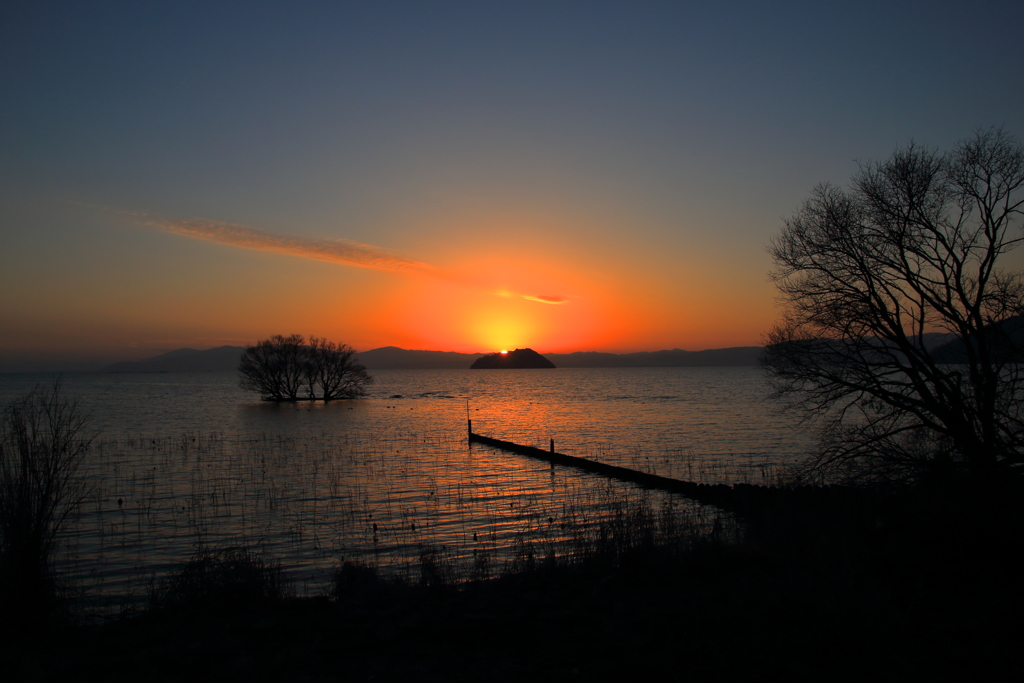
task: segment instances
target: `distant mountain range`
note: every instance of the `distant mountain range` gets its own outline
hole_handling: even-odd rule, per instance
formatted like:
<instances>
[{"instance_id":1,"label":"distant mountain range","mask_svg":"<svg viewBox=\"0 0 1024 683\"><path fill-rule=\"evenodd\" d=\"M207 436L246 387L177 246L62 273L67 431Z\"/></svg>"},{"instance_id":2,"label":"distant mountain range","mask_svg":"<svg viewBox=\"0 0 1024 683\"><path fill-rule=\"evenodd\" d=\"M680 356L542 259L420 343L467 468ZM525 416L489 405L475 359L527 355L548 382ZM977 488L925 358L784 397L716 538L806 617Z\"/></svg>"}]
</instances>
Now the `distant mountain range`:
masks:
<instances>
[{"instance_id":1,"label":"distant mountain range","mask_svg":"<svg viewBox=\"0 0 1024 683\"><path fill-rule=\"evenodd\" d=\"M735 347L692 352L678 349L624 354L593 352L578 352L566 354L551 353L544 356L560 368L617 367L679 367L746 366L756 365L762 347ZM236 370L244 348L239 346L223 346L206 350L181 349L165 353L148 359L115 363L101 370L105 372L210 372L231 371ZM360 353L357 357L369 370L386 369L468 369L483 353L476 354L436 351L409 350L388 346Z\"/></svg>"},{"instance_id":2,"label":"distant mountain range","mask_svg":"<svg viewBox=\"0 0 1024 683\"><path fill-rule=\"evenodd\" d=\"M371 350L358 354L358 358L369 370L380 369L468 369L473 362L484 354L480 353L468 354L452 352L417 350L408 350L392 346L388 346Z\"/></svg>"},{"instance_id":3,"label":"distant mountain range","mask_svg":"<svg viewBox=\"0 0 1024 683\"><path fill-rule=\"evenodd\" d=\"M559 368L672 367L755 366L763 349L759 345L697 351L686 351L679 349L621 354L598 352L550 353L543 355ZM139 361L119 362L103 368L103 372L216 372L236 370L245 347L237 346L223 346L206 350L180 349ZM416 350L387 346L360 353L357 357L369 370L388 369L467 369L485 354ZM931 351L938 362L955 364L965 362L968 347L952 333L928 333L923 336L924 347ZM1002 352L1003 359L1021 359L1024 353L1024 317L1013 317L999 323L1005 334L1005 347Z\"/></svg>"},{"instance_id":4,"label":"distant mountain range","mask_svg":"<svg viewBox=\"0 0 1024 683\"><path fill-rule=\"evenodd\" d=\"M1021 362L1024 351L1024 317L1017 316L1006 319L997 324L997 341L994 346L994 355L999 362ZM954 335L947 335L948 341L933 350L933 355L938 362L952 364L968 363L968 344Z\"/></svg>"},{"instance_id":5,"label":"distant mountain range","mask_svg":"<svg viewBox=\"0 0 1024 683\"><path fill-rule=\"evenodd\" d=\"M137 361L118 362L103 368L102 372L217 372L237 369L244 347L236 346L222 346L205 350L198 350L187 348L172 351L150 358Z\"/></svg>"},{"instance_id":6,"label":"distant mountain range","mask_svg":"<svg viewBox=\"0 0 1024 683\"><path fill-rule=\"evenodd\" d=\"M756 365L763 349L759 346L750 346L696 351L687 351L679 349L623 354L596 352L576 352L568 354L545 354L557 367L564 368L609 367L700 367L723 366L751 366Z\"/></svg>"}]
</instances>

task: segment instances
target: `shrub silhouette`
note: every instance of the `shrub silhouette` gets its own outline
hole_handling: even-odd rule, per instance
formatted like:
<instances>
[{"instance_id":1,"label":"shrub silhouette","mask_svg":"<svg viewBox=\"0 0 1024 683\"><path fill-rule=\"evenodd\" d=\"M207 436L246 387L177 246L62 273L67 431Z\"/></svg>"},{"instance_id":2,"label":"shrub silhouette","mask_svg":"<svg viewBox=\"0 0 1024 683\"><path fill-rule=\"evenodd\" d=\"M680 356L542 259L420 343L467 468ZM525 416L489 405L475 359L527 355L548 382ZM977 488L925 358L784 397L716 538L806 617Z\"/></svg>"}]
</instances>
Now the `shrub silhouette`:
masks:
<instances>
[{"instance_id":1,"label":"shrub silhouette","mask_svg":"<svg viewBox=\"0 0 1024 683\"><path fill-rule=\"evenodd\" d=\"M66 395L59 379L47 387L37 387L29 394L14 401L4 409L0 431L0 604L8 613L38 621L49 619L58 604L59 587L53 569L53 555L58 535L68 517L85 495L85 484L77 474L94 436L88 433L86 417L75 398Z\"/></svg>"},{"instance_id":2,"label":"shrub silhouette","mask_svg":"<svg viewBox=\"0 0 1024 683\"><path fill-rule=\"evenodd\" d=\"M244 548L230 548L217 551L201 550L187 563L164 579L152 592L150 602L152 608L198 611L209 609L231 609L244 608L287 597L291 594L291 586L284 575L279 562L268 561L262 554L253 553Z\"/></svg>"}]
</instances>

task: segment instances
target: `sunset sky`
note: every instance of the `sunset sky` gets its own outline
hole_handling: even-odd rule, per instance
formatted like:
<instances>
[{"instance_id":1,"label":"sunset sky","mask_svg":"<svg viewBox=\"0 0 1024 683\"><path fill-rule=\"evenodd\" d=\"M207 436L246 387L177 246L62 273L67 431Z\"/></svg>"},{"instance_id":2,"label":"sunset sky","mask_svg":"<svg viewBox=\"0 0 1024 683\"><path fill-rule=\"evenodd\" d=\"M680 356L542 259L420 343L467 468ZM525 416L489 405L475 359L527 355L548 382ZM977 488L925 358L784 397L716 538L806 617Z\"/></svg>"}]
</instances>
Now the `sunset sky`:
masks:
<instances>
[{"instance_id":1,"label":"sunset sky","mask_svg":"<svg viewBox=\"0 0 1024 683\"><path fill-rule=\"evenodd\" d=\"M239 345L282 332L323 336L365 350L382 346L471 352L528 346L543 352L699 349L758 344L777 315L765 246L818 182L846 183L861 161L883 158L910 139L945 150L980 127L998 126L1024 137L1024 2L691 3L682 2L4 3L0 20L0 371L87 369L183 347Z\"/></svg>"}]
</instances>

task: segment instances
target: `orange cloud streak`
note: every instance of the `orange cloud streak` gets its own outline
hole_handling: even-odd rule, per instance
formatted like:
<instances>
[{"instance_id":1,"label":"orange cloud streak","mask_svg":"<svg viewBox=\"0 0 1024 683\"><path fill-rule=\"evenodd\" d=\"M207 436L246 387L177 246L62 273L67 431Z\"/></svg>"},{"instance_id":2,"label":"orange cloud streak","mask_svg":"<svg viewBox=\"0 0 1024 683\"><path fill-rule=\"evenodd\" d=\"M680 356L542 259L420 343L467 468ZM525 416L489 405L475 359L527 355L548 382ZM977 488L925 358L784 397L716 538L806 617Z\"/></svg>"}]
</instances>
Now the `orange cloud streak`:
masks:
<instances>
[{"instance_id":1,"label":"orange cloud streak","mask_svg":"<svg viewBox=\"0 0 1024 683\"><path fill-rule=\"evenodd\" d=\"M395 255L380 248L345 240L323 240L273 235L244 225L215 221L192 220L176 221L161 219L152 219L147 216L142 222L174 234L241 248L274 252L345 265L435 277L444 277L440 270L430 265Z\"/></svg>"},{"instance_id":2,"label":"orange cloud streak","mask_svg":"<svg viewBox=\"0 0 1024 683\"><path fill-rule=\"evenodd\" d=\"M568 299L564 297L556 296L548 296L540 295L536 296L528 295L522 295L522 298L531 301L547 304L557 305L567 303Z\"/></svg>"},{"instance_id":3,"label":"orange cloud streak","mask_svg":"<svg viewBox=\"0 0 1024 683\"><path fill-rule=\"evenodd\" d=\"M427 264L399 256L377 247L342 239L324 240L274 235L245 225L216 221L194 219L177 221L154 217L148 214L118 211L134 217L144 225L155 227L173 234L240 248L272 252L346 265L429 277L483 289L484 284L468 277ZM545 304L563 304L568 302L568 297L549 295L521 295L523 299Z\"/></svg>"}]
</instances>

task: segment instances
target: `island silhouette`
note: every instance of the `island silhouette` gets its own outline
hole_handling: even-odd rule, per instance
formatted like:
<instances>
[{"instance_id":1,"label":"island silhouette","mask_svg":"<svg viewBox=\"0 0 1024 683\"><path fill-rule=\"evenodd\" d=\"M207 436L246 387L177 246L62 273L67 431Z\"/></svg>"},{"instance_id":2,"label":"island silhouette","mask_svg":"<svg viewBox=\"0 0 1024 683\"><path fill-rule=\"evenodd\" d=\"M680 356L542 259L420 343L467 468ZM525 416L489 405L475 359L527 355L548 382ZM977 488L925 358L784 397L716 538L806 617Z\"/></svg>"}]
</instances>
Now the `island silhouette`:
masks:
<instances>
[{"instance_id":1,"label":"island silhouette","mask_svg":"<svg viewBox=\"0 0 1024 683\"><path fill-rule=\"evenodd\" d=\"M509 352L505 351L484 355L473 362L469 369L521 369L544 368L555 368L554 363L530 348L523 348Z\"/></svg>"}]
</instances>

